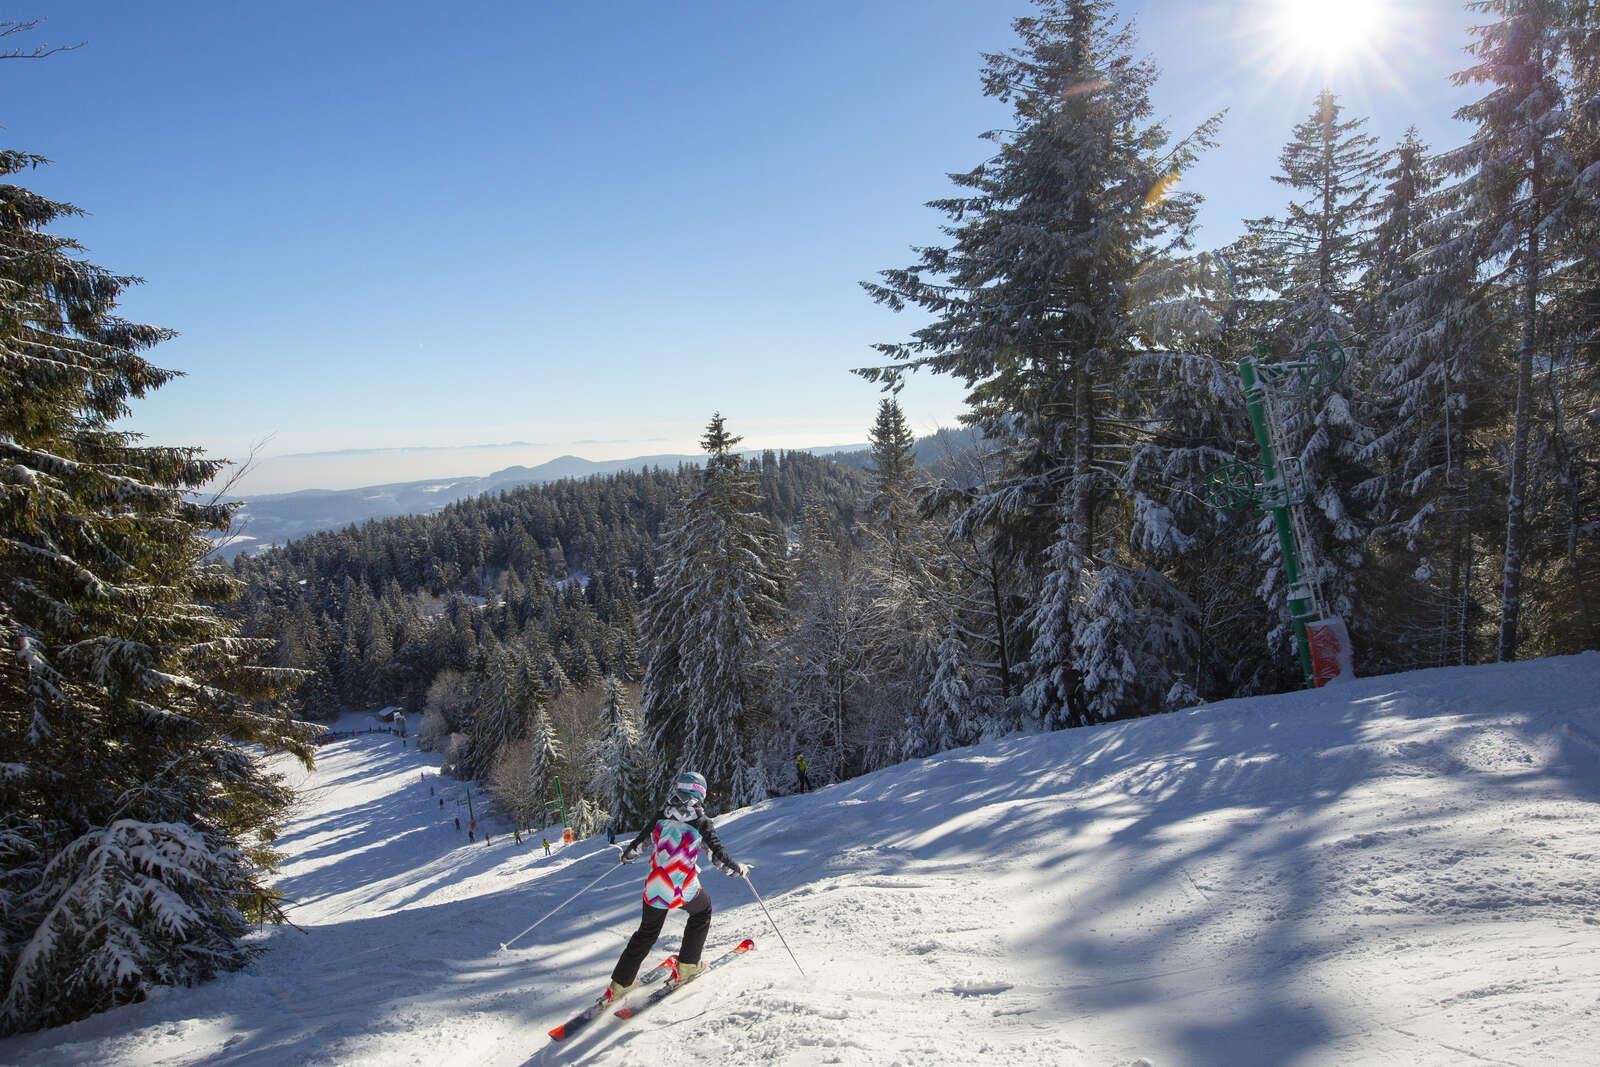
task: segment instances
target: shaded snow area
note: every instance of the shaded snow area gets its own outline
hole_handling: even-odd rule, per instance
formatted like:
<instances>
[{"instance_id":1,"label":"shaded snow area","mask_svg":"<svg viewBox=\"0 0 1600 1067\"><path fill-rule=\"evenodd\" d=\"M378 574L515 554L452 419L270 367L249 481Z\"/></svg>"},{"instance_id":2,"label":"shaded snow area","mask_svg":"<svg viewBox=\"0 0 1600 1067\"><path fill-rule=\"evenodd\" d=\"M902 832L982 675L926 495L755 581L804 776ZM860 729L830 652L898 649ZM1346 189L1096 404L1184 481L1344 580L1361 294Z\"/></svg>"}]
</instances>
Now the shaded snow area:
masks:
<instances>
[{"instance_id":1,"label":"shaded snow area","mask_svg":"<svg viewBox=\"0 0 1600 1067\"><path fill-rule=\"evenodd\" d=\"M544 1033L598 993L638 914L642 866L629 867L503 956L496 946L612 864L600 841L582 842L550 858L497 836L492 846L466 844L418 774L431 761L387 736L361 736L327 745L282 845L290 858L280 880L305 931L275 930L254 969L46 1033L0 1043L0 1060L11 1063L664 1064L923 1064L1590 1063L1600 1042L1600 653L1570 658L1372 678L1312 693L1234 701L1148 720L979 745L719 819L729 852L746 862L811 978L801 979L741 884L713 872L704 879L717 904L710 949L753 935L757 950L628 1023L609 1017L560 1046ZM676 947L683 921L674 915L652 961Z\"/></svg>"}]
</instances>

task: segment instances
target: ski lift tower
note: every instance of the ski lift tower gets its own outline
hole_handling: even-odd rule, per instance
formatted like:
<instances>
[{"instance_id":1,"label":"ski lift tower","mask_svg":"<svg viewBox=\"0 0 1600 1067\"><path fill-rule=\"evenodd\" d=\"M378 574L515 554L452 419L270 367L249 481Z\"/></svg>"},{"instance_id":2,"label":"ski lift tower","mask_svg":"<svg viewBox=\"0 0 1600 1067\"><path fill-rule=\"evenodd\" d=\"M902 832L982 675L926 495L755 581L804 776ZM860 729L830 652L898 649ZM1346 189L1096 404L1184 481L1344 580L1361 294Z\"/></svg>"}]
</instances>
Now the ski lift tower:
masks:
<instances>
[{"instance_id":1,"label":"ski lift tower","mask_svg":"<svg viewBox=\"0 0 1600 1067\"><path fill-rule=\"evenodd\" d=\"M572 844L576 839L570 823L564 798L564 794L559 776L553 776L556 795L557 806L560 816L560 820L563 827L561 838L562 844Z\"/></svg>"},{"instance_id":2,"label":"ski lift tower","mask_svg":"<svg viewBox=\"0 0 1600 1067\"><path fill-rule=\"evenodd\" d=\"M1353 677L1353 656L1346 623L1328 611L1316 582L1303 571L1301 545L1309 540L1300 509L1307 495L1301 465L1284 450L1285 426L1276 402L1278 398L1305 395L1327 389L1344 374L1348 361L1344 347L1330 338L1310 344L1299 361L1271 361L1269 350L1261 344L1239 361L1238 372L1259 454L1260 483L1247 465L1235 460L1212 472L1207 500L1219 508L1238 511L1253 505L1272 514L1286 580L1291 621L1303 680L1307 686L1320 686L1338 678Z\"/></svg>"}]
</instances>

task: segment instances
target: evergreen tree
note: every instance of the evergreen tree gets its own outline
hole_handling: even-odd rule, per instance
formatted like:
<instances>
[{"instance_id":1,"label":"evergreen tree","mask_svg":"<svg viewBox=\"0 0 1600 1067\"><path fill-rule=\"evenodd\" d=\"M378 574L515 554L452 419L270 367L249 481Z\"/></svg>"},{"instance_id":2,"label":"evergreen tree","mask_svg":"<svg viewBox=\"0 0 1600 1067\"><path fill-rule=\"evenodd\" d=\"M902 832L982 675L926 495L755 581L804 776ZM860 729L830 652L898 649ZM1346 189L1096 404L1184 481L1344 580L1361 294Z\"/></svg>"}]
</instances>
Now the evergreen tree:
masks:
<instances>
[{"instance_id":1,"label":"evergreen tree","mask_svg":"<svg viewBox=\"0 0 1600 1067\"><path fill-rule=\"evenodd\" d=\"M575 688L574 683L563 668L560 660L554 653L546 652L539 656L537 680L549 697L553 699Z\"/></svg>"},{"instance_id":2,"label":"evergreen tree","mask_svg":"<svg viewBox=\"0 0 1600 1067\"><path fill-rule=\"evenodd\" d=\"M0 183L0 583L0 641L9 650L0 677L0 1029L0 1034L55 1025L143 997L156 985L196 982L245 964L246 913L279 914L265 880L276 823L292 794L249 746L291 751L310 764L309 729L263 703L296 677L266 666L272 642L243 638L209 604L235 597L241 586L224 568L204 564L208 532L227 530L229 508L195 499L223 465L192 449L150 445L113 425L141 398L174 377L141 355L170 332L118 318L116 302L133 281L80 259L78 245L46 228L79 212L7 181ZM38 156L0 150L0 179L12 178L46 162Z\"/></svg>"},{"instance_id":3,"label":"evergreen tree","mask_svg":"<svg viewBox=\"0 0 1600 1067\"><path fill-rule=\"evenodd\" d=\"M643 817L642 805L638 803L642 774L639 725L621 681L613 676L604 680L599 727L588 754L587 765L589 788L602 799L610 826L619 827L631 824L632 820Z\"/></svg>"},{"instance_id":4,"label":"evergreen tree","mask_svg":"<svg viewBox=\"0 0 1600 1067\"><path fill-rule=\"evenodd\" d=\"M594 834L597 823L602 816L601 810L584 797L580 797L572 809L570 816L570 825L576 837L581 840Z\"/></svg>"},{"instance_id":5,"label":"evergreen tree","mask_svg":"<svg viewBox=\"0 0 1600 1067\"><path fill-rule=\"evenodd\" d=\"M880 401L877 417L869 433L870 449L873 466L873 496L868 508L872 521L886 532L891 544L898 550L910 518L916 463L914 450L915 438L897 401L892 398L885 398Z\"/></svg>"},{"instance_id":6,"label":"evergreen tree","mask_svg":"<svg viewBox=\"0 0 1600 1067\"><path fill-rule=\"evenodd\" d=\"M392 627L384 605L380 603L373 607L368 618L365 638L362 643L363 705L370 707L383 707L393 695L385 682L385 669L391 664L395 652L392 636Z\"/></svg>"},{"instance_id":7,"label":"evergreen tree","mask_svg":"<svg viewBox=\"0 0 1600 1067\"><path fill-rule=\"evenodd\" d=\"M1171 187L1212 138L1215 118L1174 145L1161 125L1150 121L1154 66L1134 58L1133 32L1116 19L1107 0L1039 0L1040 14L1015 20L1021 46L986 58L985 93L1013 106L1013 130L989 135L1000 144L996 156L954 179L967 193L933 204L952 218L950 245L926 248L912 267L888 271L867 290L891 309L916 304L935 317L906 343L878 346L896 365L862 372L892 384L917 367L955 375L969 386L969 419L1007 458L1005 474L969 507L956 528L991 527L994 550L1025 565L1033 582L1027 703L1035 718L1052 726L1087 720L1089 705L1074 640L1074 606L1082 603L1085 570L1118 551L1105 518L1121 487L1115 473L1138 426L1126 417L1128 363L1142 347L1129 300L1139 278L1188 237L1198 200Z\"/></svg>"},{"instance_id":8,"label":"evergreen tree","mask_svg":"<svg viewBox=\"0 0 1600 1067\"><path fill-rule=\"evenodd\" d=\"M957 627L951 623L938 649L936 670L922 706L922 716L907 733L905 756L912 759L975 743L981 735L983 715L979 705L980 696L973 683L969 654Z\"/></svg>"},{"instance_id":9,"label":"evergreen tree","mask_svg":"<svg viewBox=\"0 0 1600 1067\"><path fill-rule=\"evenodd\" d=\"M757 484L734 449L741 439L727 431L722 415L715 414L701 443L708 454L699 491L686 502L662 549L663 563L655 593L646 606L643 713L646 731L663 775L693 766L717 788L732 788L736 771L744 765L770 709L767 675L767 641L779 607L781 546L761 513ZM747 803L747 796L734 794L734 805Z\"/></svg>"},{"instance_id":10,"label":"evergreen tree","mask_svg":"<svg viewBox=\"0 0 1600 1067\"><path fill-rule=\"evenodd\" d=\"M1469 587L1474 515L1482 510L1483 487L1472 471L1492 465L1482 439L1496 413L1487 362L1494 342L1490 312L1475 283L1476 263L1453 249L1460 227L1439 209L1437 168L1412 128L1393 153L1381 196L1374 206L1375 227L1368 251L1369 348L1377 395L1372 404L1380 430L1367 450L1373 476L1363 487L1379 538L1396 544L1368 569L1362 598L1376 607L1383 640L1369 643L1362 657L1370 666L1404 668L1470 662L1471 596Z\"/></svg>"},{"instance_id":11,"label":"evergreen tree","mask_svg":"<svg viewBox=\"0 0 1600 1067\"><path fill-rule=\"evenodd\" d=\"M1342 378L1321 391L1272 398L1305 498L1301 570L1325 599L1328 610L1347 621L1358 641L1372 629L1357 592L1371 522L1355 489L1372 475L1364 461L1373 437L1361 399L1367 372L1355 332L1364 315L1361 264L1381 160L1374 137L1364 132L1365 119L1347 119L1333 92L1322 90L1308 119L1296 126L1280 157L1281 172L1273 178L1296 194L1283 216L1250 220L1243 265L1246 282L1265 294L1247 317L1247 328L1283 358L1298 360L1313 356L1319 343L1335 342L1354 358ZM1257 556L1266 564L1259 589L1279 621L1269 637L1272 647L1287 653L1292 632L1278 541L1270 520L1263 519L1258 527Z\"/></svg>"},{"instance_id":12,"label":"evergreen tree","mask_svg":"<svg viewBox=\"0 0 1600 1067\"><path fill-rule=\"evenodd\" d=\"M1573 157L1563 124L1567 113L1560 73L1568 25L1565 0L1476 0L1468 6L1497 20L1473 28L1472 65L1455 76L1457 84L1490 86L1484 98L1461 109L1456 116L1477 127L1469 143L1440 157L1445 173L1460 178L1450 190L1450 201L1467 227L1452 249L1489 270L1489 281L1514 291L1520 337L1516 349L1513 417L1497 656L1504 661L1517 656L1526 558L1531 436L1535 404L1534 365L1542 339L1548 338L1553 307L1548 299L1552 277L1561 272L1557 257L1581 203L1575 203L1575 185L1582 168Z\"/></svg>"},{"instance_id":13,"label":"evergreen tree","mask_svg":"<svg viewBox=\"0 0 1600 1067\"><path fill-rule=\"evenodd\" d=\"M529 787L531 795L547 804L554 791L553 781L561 772L561 750L556 733L548 712L543 706L536 710L529 736L531 741L531 757L529 765Z\"/></svg>"},{"instance_id":14,"label":"evergreen tree","mask_svg":"<svg viewBox=\"0 0 1600 1067\"><path fill-rule=\"evenodd\" d=\"M1123 612L1115 627L1137 669L1105 688L1122 694L1120 702L1151 711L1189 706L1202 694L1233 695L1295 682L1283 658L1269 655L1260 636L1270 629L1267 611L1255 594L1259 562L1240 547L1253 543L1257 518L1253 510L1229 511L1196 492L1220 469L1234 463L1251 433L1232 360L1238 357L1234 315L1241 302L1226 260L1210 254L1177 261L1145 277L1137 306L1147 333L1159 347L1132 360L1129 372L1145 434L1133 445L1123 477L1129 491L1128 534L1122 558L1097 569L1093 592L1083 600L1086 626L1100 625L1098 603ZM1095 671L1109 682L1114 675Z\"/></svg>"},{"instance_id":15,"label":"evergreen tree","mask_svg":"<svg viewBox=\"0 0 1600 1067\"><path fill-rule=\"evenodd\" d=\"M510 653L498 649L489 658L475 685L470 735L471 741L462 771L465 776L480 777L488 772L501 748L527 734L530 716L527 696L519 682L517 665Z\"/></svg>"}]
</instances>

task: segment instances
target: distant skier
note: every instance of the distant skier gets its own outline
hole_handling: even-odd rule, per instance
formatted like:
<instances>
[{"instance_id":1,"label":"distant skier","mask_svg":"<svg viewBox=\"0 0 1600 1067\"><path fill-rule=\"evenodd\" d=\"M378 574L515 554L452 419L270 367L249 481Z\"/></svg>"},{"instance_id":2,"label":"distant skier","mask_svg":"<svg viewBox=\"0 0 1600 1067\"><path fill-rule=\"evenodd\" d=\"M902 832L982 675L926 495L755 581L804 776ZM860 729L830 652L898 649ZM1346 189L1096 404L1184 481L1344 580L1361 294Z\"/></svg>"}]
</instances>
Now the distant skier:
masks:
<instances>
[{"instance_id":1,"label":"distant skier","mask_svg":"<svg viewBox=\"0 0 1600 1067\"><path fill-rule=\"evenodd\" d=\"M795 757L795 763L798 775L799 785L801 792L808 792L812 789L808 776L808 764L803 754L797 753Z\"/></svg>"},{"instance_id":2,"label":"distant skier","mask_svg":"<svg viewBox=\"0 0 1600 1067\"><path fill-rule=\"evenodd\" d=\"M717 869L742 878L749 869L728 857L703 807L706 794L705 778L695 772L678 775L667 800L657 817L621 852L619 863L627 863L639 857L647 837L651 843L651 870L644 883L642 921L625 948L613 972L607 995L614 1002L633 988L641 965L659 936L669 910L682 906L689 918L678 955L678 982L689 982L704 972L701 959L711 920L712 901L698 879L698 863L702 841Z\"/></svg>"}]
</instances>

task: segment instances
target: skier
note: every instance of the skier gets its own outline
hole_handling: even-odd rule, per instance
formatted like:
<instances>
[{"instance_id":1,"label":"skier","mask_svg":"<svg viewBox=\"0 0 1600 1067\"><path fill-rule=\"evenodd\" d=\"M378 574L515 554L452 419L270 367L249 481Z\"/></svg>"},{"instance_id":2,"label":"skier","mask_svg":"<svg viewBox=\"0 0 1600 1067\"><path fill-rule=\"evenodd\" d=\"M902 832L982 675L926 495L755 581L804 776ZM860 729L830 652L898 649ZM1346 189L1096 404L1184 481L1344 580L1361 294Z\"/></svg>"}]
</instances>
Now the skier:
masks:
<instances>
[{"instance_id":1,"label":"skier","mask_svg":"<svg viewBox=\"0 0 1600 1067\"><path fill-rule=\"evenodd\" d=\"M687 772L677 776L667 801L656 818L620 853L619 864L637 859L648 837L651 843L651 870L644 883L642 921L625 948L613 972L606 996L614 1002L635 987L638 970L659 936L669 910L682 906L689 918L678 955L677 978L679 984L695 979L704 971L701 958L711 919L712 901L698 879L698 863L702 841L719 871L743 878L749 869L728 857L703 806L706 793L705 779L697 773Z\"/></svg>"},{"instance_id":2,"label":"skier","mask_svg":"<svg viewBox=\"0 0 1600 1067\"><path fill-rule=\"evenodd\" d=\"M809 792L811 787L808 776L808 764L803 754L797 753L795 759L795 763L798 774L799 783L799 787L802 792Z\"/></svg>"}]
</instances>

